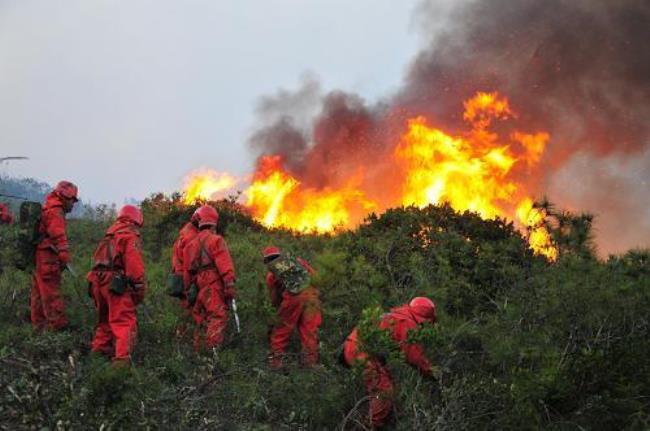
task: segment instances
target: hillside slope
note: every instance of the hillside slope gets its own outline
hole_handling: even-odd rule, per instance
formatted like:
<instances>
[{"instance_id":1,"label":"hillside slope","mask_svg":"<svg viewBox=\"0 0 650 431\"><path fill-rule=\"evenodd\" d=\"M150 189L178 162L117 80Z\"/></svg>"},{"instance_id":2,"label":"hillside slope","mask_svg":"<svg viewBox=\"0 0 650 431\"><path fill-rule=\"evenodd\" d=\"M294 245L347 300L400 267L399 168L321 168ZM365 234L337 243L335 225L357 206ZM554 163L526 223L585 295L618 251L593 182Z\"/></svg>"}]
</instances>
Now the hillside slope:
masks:
<instances>
[{"instance_id":1,"label":"hillside slope","mask_svg":"<svg viewBox=\"0 0 650 431\"><path fill-rule=\"evenodd\" d=\"M193 209L178 205L178 196L170 199L159 194L144 203L146 227L143 231L149 288L144 307L139 308L139 336L132 370L112 370L105 361L88 357L94 322L93 302L87 297L85 281L66 274L63 287L71 319L79 331L35 336L28 325L30 276L8 267L7 229L2 252L4 270L0 278L0 429L116 429L136 427L158 429L362 429L364 392L358 374L337 364L336 349L362 315L371 320L375 307L386 309L417 295L428 295L438 302L440 324L422 338L429 355L444 369L440 381L426 380L396 358L390 360L398 385L395 429L640 429L650 427L650 264L648 251L632 251L604 262L583 254L566 254L555 265L533 255L513 226L502 221L484 221L472 213L458 214L448 207L394 209L381 216L371 216L359 229L334 236L295 235L286 231L263 229L233 203L220 202L221 230L226 237L237 268L242 335L229 334L224 349L208 357L193 354L188 334L182 335L183 320L177 302L164 293L172 240ZM325 312L322 330L322 368L312 371L299 369L296 356L287 374L271 372L266 365L268 326L275 316L262 283L265 271L259 249L271 243L291 250L311 261L317 269ZM91 252L110 221L97 216L94 220L71 220L69 227L74 262L80 275L89 269Z\"/></svg>"}]
</instances>

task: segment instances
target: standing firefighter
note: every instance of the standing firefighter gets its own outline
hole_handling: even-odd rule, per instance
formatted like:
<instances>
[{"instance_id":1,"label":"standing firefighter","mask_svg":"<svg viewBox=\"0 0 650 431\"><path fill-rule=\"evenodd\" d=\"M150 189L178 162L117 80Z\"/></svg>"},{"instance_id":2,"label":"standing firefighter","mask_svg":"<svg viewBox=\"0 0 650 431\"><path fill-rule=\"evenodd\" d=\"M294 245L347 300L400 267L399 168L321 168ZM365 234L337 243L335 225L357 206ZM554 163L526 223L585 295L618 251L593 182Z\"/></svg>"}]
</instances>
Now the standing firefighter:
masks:
<instances>
[{"instance_id":1,"label":"standing firefighter","mask_svg":"<svg viewBox=\"0 0 650 431\"><path fill-rule=\"evenodd\" d=\"M271 246L263 249L263 257L268 269L266 281L273 306L277 309L278 322L272 329L270 334L271 354L271 367L275 369L282 368L285 349L295 328L298 328L302 346L304 366L311 367L319 362L319 347L318 332L322 319L318 291L311 283L311 276L314 272L313 268L304 260L286 253L282 253L279 248Z\"/></svg>"},{"instance_id":2,"label":"standing firefighter","mask_svg":"<svg viewBox=\"0 0 650 431\"><path fill-rule=\"evenodd\" d=\"M94 266L87 276L90 286L90 293L95 303L97 311L97 321L95 335L92 344L92 351L113 357L114 363L129 365L136 339L137 329L136 306L143 301L146 287L144 266L141 253L142 245L140 237L140 229L143 224L143 216L140 209L131 205L126 205L119 211L117 220L108 230L96 249L93 256Z\"/></svg>"},{"instance_id":3,"label":"standing firefighter","mask_svg":"<svg viewBox=\"0 0 650 431\"><path fill-rule=\"evenodd\" d=\"M227 325L229 304L236 298L234 265L229 252L224 238L216 233L216 228L218 221L218 213L213 207L206 205L197 210L200 231L197 236L185 246L183 262L184 270L184 280L190 302L197 292L192 312L196 326L194 334L194 347L196 351L201 351L204 347L209 349L220 346L224 342L225 330Z\"/></svg>"},{"instance_id":4,"label":"standing firefighter","mask_svg":"<svg viewBox=\"0 0 650 431\"><path fill-rule=\"evenodd\" d=\"M0 225L5 224L12 224L14 220L14 218L9 208L6 204L2 203L0 203Z\"/></svg>"},{"instance_id":5,"label":"standing firefighter","mask_svg":"<svg viewBox=\"0 0 650 431\"><path fill-rule=\"evenodd\" d=\"M369 405L370 420L373 427L378 428L386 424L392 411L393 401L393 385L392 378L383 358L374 357L365 352L358 336L358 331L356 327L347 338L343 346L343 359L348 366L359 365L364 367L363 373L365 386L370 398ZM389 331L392 340L396 342L403 353L407 362L418 369L424 376L431 376L435 368L426 357L420 344L407 342L409 332L420 330L425 323L433 324L436 320L435 304L427 297L416 297L407 304L391 309L389 313L384 314L379 324L379 329Z\"/></svg>"},{"instance_id":6,"label":"standing firefighter","mask_svg":"<svg viewBox=\"0 0 650 431\"><path fill-rule=\"evenodd\" d=\"M173 245L172 256L172 273L170 277L168 288L171 296L179 298L182 309L187 311L191 314L192 306L188 303L187 292L184 287L183 274L183 263L185 247L199 234L199 218L197 209L193 214L190 220L182 227L176 240ZM195 298L190 302L194 302Z\"/></svg>"},{"instance_id":7,"label":"standing firefighter","mask_svg":"<svg viewBox=\"0 0 650 431\"><path fill-rule=\"evenodd\" d=\"M66 228L65 214L70 212L78 198L78 190L76 185L67 181L60 181L53 191L47 195L46 199L37 228L38 238L35 254L35 267L31 295L31 319L33 326L36 330L48 329L53 330L59 330L64 328L69 324L65 312L65 306L60 292L61 276L62 271L68 264L70 259Z\"/></svg>"}]
</instances>

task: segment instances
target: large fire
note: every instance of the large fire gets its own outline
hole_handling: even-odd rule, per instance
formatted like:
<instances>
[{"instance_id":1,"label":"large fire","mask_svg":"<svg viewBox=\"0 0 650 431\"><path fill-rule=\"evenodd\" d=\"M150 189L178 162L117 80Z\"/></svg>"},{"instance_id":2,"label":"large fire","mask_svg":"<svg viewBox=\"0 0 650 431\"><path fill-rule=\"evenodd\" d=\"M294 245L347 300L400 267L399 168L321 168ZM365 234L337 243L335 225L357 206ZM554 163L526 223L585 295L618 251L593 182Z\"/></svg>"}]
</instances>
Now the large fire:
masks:
<instances>
[{"instance_id":1,"label":"large fire","mask_svg":"<svg viewBox=\"0 0 650 431\"><path fill-rule=\"evenodd\" d=\"M470 210L486 218L501 216L516 218L520 224L528 230L529 242L532 249L552 260L557 257L549 235L542 223L544 215L534 208L533 201L517 178L539 162L549 138L547 133L541 132L530 134L516 130L504 139L491 129L493 122L517 118L506 99L498 94L480 92L466 102L463 118L468 124L468 131L453 135L431 125L422 116L409 120L407 129L395 146L392 157L386 161L395 186L399 188L401 198L395 202L380 202L372 197L372 192L363 188L363 171L351 177L342 187L309 188L285 170L279 156L269 155L261 158L250 185L245 192L246 202L255 218L268 227L284 227L303 232L323 233L354 226L369 212L401 205L414 205L419 207L447 202L458 211ZM187 183L185 194L185 202L209 198L214 192L233 187L235 179L226 174L193 175Z\"/></svg>"}]
</instances>

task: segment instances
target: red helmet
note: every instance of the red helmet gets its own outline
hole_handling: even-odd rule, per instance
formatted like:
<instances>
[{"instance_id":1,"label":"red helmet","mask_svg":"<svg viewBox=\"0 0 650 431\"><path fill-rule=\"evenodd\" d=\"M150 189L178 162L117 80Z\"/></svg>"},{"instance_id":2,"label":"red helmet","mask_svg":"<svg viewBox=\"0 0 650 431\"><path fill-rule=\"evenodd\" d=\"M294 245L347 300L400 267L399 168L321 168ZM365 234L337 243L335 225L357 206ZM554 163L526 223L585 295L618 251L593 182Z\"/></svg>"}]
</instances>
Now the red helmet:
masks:
<instances>
[{"instance_id":1,"label":"red helmet","mask_svg":"<svg viewBox=\"0 0 650 431\"><path fill-rule=\"evenodd\" d=\"M196 210L196 214L199 220L199 227L208 226L217 226L219 216L217 210L211 206L205 205Z\"/></svg>"},{"instance_id":2,"label":"red helmet","mask_svg":"<svg viewBox=\"0 0 650 431\"><path fill-rule=\"evenodd\" d=\"M281 251L278 247L274 246L268 246L264 248L262 252L265 263L280 255Z\"/></svg>"},{"instance_id":3,"label":"red helmet","mask_svg":"<svg viewBox=\"0 0 650 431\"><path fill-rule=\"evenodd\" d=\"M409 302L409 306L415 318L418 323L429 322L436 322L436 310L435 303L430 299L426 297L415 297Z\"/></svg>"},{"instance_id":4,"label":"red helmet","mask_svg":"<svg viewBox=\"0 0 650 431\"><path fill-rule=\"evenodd\" d=\"M199 215L199 209L201 208L197 208L193 213L190 219L191 222L194 223L198 224L200 218Z\"/></svg>"},{"instance_id":5,"label":"red helmet","mask_svg":"<svg viewBox=\"0 0 650 431\"><path fill-rule=\"evenodd\" d=\"M123 220L129 221L141 227L143 224L143 215L141 210L137 207L133 205L124 205L120 210L118 214L118 220L122 219Z\"/></svg>"},{"instance_id":6,"label":"red helmet","mask_svg":"<svg viewBox=\"0 0 650 431\"><path fill-rule=\"evenodd\" d=\"M78 201L78 189L76 185L68 181L59 181L54 190L54 191L59 197L75 201Z\"/></svg>"}]
</instances>

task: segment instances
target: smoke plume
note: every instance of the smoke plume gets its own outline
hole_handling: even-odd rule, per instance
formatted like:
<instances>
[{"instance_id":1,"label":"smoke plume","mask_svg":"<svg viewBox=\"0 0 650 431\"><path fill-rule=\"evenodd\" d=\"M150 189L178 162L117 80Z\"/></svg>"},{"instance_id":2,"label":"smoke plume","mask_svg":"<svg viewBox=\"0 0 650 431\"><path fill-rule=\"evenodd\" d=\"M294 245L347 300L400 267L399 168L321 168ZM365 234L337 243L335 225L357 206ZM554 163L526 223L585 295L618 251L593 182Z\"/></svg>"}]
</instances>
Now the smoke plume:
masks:
<instances>
[{"instance_id":1,"label":"smoke plume","mask_svg":"<svg viewBox=\"0 0 650 431\"><path fill-rule=\"evenodd\" d=\"M359 96L338 90L324 94L314 78L305 80L297 92L282 91L261 100L258 111L260 121L249 142L256 155L277 154L282 156L289 171L303 182L313 187L336 186L355 175L363 173L364 190L372 190L379 201L391 202L390 167L383 163L405 129L406 119L421 115L450 130L462 127L462 102L478 91L498 91L509 98L518 115L517 122L532 131L549 131L551 138L535 174L522 179L530 193L538 197L544 194L561 206L595 213L600 252L618 252L633 246L648 246L650 242L650 211L646 205L650 190L650 51L650 2L643 0L517 0L500 0L461 2L447 15L438 10L438 1L423 1L415 12L415 19L428 42L413 60L398 92L381 103L367 103Z\"/></svg>"}]
</instances>

